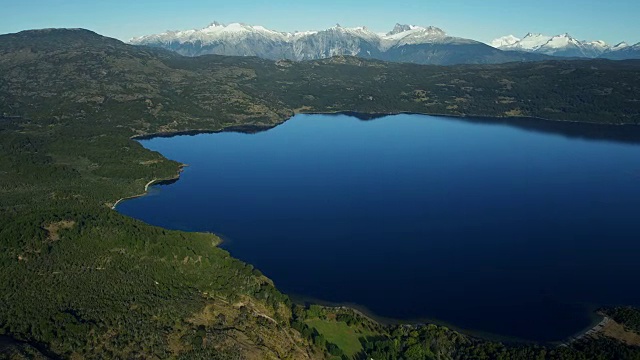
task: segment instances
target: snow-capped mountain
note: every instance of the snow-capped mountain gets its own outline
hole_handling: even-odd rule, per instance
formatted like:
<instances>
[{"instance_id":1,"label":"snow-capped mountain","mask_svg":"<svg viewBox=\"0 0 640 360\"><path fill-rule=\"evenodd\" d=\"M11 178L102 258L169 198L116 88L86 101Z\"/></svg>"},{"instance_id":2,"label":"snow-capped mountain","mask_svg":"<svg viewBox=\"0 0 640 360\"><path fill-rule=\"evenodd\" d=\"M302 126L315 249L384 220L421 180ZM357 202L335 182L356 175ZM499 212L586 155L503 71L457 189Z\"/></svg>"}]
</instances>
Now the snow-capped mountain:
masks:
<instances>
[{"instance_id":1,"label":"snow-capped mountain","mask_svg":"<svg viewBox=\"0 0 640 360\"><path fill-rule=\"evenodd\" d=\"M284 57L289 59L298 60L316 59L338 55L357 55L362 52L383 51L395 46L436 42L455 41L456 38L448 37L444 31L439 28L397 24L391 32L383 35L377 34L364 27L347 28L338 25L323 31L311 31L290 33L273 31L260 26L254 26L237 23L225 25L216 22L200 30L173 31L131 39L130 43L137 45L149 45L166 47L188 56L207 54L242 55L275 58Z\"/></svg>"},{"instance_id":2,"label":"snow-capped mountain","mask_svg":"<svg viewBox=\"0 0 640 360\"><path fill-rule=\"evenodd\" d=\"M599 51L597 48L588 43L580 41L565 33L565 34L553 36L548 42L538 48L536 51L544 54L556 56L573 57L584 57L593 58L599 56L606 48Z\"/></svg>"},{"instance_id":3,"label":"snow-capped mountain","mask_svg":"<svg viewBox=\"0 0 640 360\"><path fill-rule=\"evenodd\" d=\"M282 45L283 47L292 49L292 53L284 52L281 57L293 60L308 60L332 57L338 55L345 55L371 57L379 53L381 46L381 40L379 36L365 27L347 28L337 25L324 31L310 32L303 36L290 36L288 42ZM259 56L269 58L273 57L259 55ZM223 52L222 55L228 55Z\"/></svg>"},{"instance_id":4,"label":"snow-capped mountain","mask_svg":"<svg viewBox=\"0 0 640 360\"><path fill-rule=\"evenodd\" d=\"M588 48L592 48L593 50L598 52L603 53L608 50L612 47L605 42L601 40L596 40L598 41L584 42L583 41L583 45L584 45Z\"/></svg>"},{"instance_id":5,"label":"snow-capped mountain","mask_svg":"<svg viewBox=\"0 0 640 360\"><path fill-rule=\"evenodd\" d=\"M508 47L513 45L517 43L521 40L513 35L508 35L492 40L494 41L491 41L490 45L496 48Z\"/></svg>"},{"instance_id":6,"label":"snow-capped mountain","mask_svg":"<svg viewBox=\"0 0 640 360\"><path fill-rule=\"evenodd\" d=\"M224 25L217 22L198 30L172 31L130 39L131 44L159 47L175 51L185 56L196 56L210 54L245 56L256 56L269 59L310 60L325 58L338 55L348 55L392 61L438 64L475 63L496 63L514 61L541 60L540 55L525 54L513 52L504 52L477 41L449 36L443 30L433 26L425 27L410 25L397 24L392 31L382 34L375 33L364 27L349 28L338 25L322 31L310 31L289 33L270 30L263 27L236 23Z\"/></svg>"},{"instance_id":7,"label":"snow-capped mountain","mask_svg":"<svg viewBox=\"0 0 640 360\"><path fill-rule=\"evenodd\" d=\"M130 43L138 45L148 45L170 49L187 56L195 56L207 53L233 55L278 57L286 50L284 45L296 38L308 35L304 33L283 33L269 30L260 26L253 26L237 23L226 25L215 22L210 25L199 30L169 31L160 34L150 35L132 39Z\"/></svg>"},{"instance_id":8,"label":"snow-capped mountain","mask_svg":"<svg viewBox=\"0 0 640 360\"><path fill-rule=\"evenodd\" d=\"M520 40L509 45L501 47L501 49L506 50L524 51L533 52L537 51L541 47L549 41L552 37L540 34L533 33L529 33Z\"/></svg>"},{"instance_id":9,"label":"snow-capped mountain","mask_svg":"<svg viewBox=\"0 0 640 360\"><path fill-rule=\"evenodd\" d=\"M621 42L611 48L610 50L613 51L618 51L626 48L630 45L625 42Z\"/></svg>"},{"instance_id":10,"label":"snow-capped mountain","mask_svg":"<svg viewBox=\"0 0 640 360\"><path fill-rule=\"evenodd\" d=\"M624 42L614 46L609 45L603 41L581 41L574 38L570 35L566 33L561 35L551 36L530 33L521 39L519 39L511 35L495 39L491 43L492 46L502 50L508 50L542 54L553 56L591 58L596 58L601 57L614 59L623 58L640 58L636 51L629 49L630 47Z\"/></svg>"},{"instance_id":11,"label":"snow-capped mountain","mask_svg":"<svg viewBox=\"0 0 640 360\"><path fill-rule=\"evenodd\" d=\"M464 40L464 39L449 37L442 29L431 26L425 28L420 26L396 24L393 30L381 37L381 42L384 48L390 48L395 46L412 45L425 43L444 42L452 42Z\"/></svg>"},{"instance_id":12,"label":"snow-capped mountain","mask_svg":"<svg viewBox=\"0 0 640 360\"><path fill-rule=\"evenodd\" d=\"M601 41L587 42L578 40L566 33L561 35L551 36L540 34L529 33L520 40L510 43L501 43L501 38L492 41L492 45L503 50L511 50L538 53L554 56L575 57L584 57L593 58L597 57L609 49L608 45Z\"/></svg>"},{"instance_id":13,"label":"snow-capped mountain","mask_svg":"<svg viewBox=\"0 0 640 360\"><path fill-rule=\"evenodd\" d=\"M607 51L603 53L600 57L615 60L640 59L640 43L633 45L629 45L623 42L612 47Z\"/></svg>"}]
</instances>

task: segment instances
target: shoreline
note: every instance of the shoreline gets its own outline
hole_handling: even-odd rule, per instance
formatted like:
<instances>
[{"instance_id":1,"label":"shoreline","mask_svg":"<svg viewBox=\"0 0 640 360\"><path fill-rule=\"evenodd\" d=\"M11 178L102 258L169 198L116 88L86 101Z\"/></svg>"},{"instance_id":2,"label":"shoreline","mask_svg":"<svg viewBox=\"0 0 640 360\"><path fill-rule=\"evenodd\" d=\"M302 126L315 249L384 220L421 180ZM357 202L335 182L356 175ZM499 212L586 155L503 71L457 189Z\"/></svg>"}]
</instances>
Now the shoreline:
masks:
<instances>
[{"instance_id":1,"label":"shoreline","mask_svg":"<svg viewBox=\"0 0 640 360\"><path fill-rule=\"evenodd\" d=\"M144 196L148 194L149 187L156 185L167 184L167 185L179 180L184 168L189 166L186 164L180 164L178 168L177 174L173 177L169 178L159 178L161 179L156 178L151 180L145 184L143 193L118 199L111 207L112 210L117 210L117 206L122 202Z\"/></svg>"},{"instance_id":2,"label":"shoreline","mask_svg":"<svg viewBox=\"0 0 640 360\"><path fill-rule=\"evenodd\" d=\"M279 122L266 124L232 125L218 129L202 129L180 130L150 133L142 133L130 136L132 140L139 141L150 140L156 138L169 138L179 136L195 136L203 134L214 134L228 132L233 132L245 134L254 134L270 130L284 124L297 115L343 115L356 118L362 121L373 121L379 118L398 115L414 115L449 118L447 119L476 123L502 125L538 132L549 133L570 137L583 137L600 140L640 144L640 135L633 137L634 133L624 133L625 138L620 138L622 128L640 128L640 124L628 123L614 123L555 119L532 116L513 116L457 114L448 114L404 111L382 112L337 111L313 111L308 109L302 110L294 109L288 116L281 118ZM571 128L574 125L580 125L584 127L580 129Z\"/></svg>"},{"instance_id":3,"label":"shoreline","mask_svg":"<svg viewBox=\"0 0 640 360\"><path fill-rule=\"evenodd\" d=\"M491 121L499 121L503 124L517 126L518 121L532 120L555 124L580 124L596 126L619 127L629 126L630 127L640 127L640 124L630 123L619 123L597 122L563 119L555 119L533 116L512 116L461 114L429 113L425 112L402 111L382 112L366 112L342 110L328 111L313 111L308 109L302 110L294 109L289 116L281 118L281 122L266 124L258 124L232 125L218 129L202 129L180 130L150 133L142 133L130 136L131 140L150 140L154 138L169 138L177 136L194 136L202 134L212 134L228 132L234 132L248 134L253 134L270 130L285 123L297 115L344 115L357 118L365 121L374 120L382 117L398 115L418 115L449 118L463 120L475 119Z\"/></svg>"},{"instance_id":4,"label":"shoreline","mask_svg":"<svg viewBox=\"0 0 640 360\"><path fill-rule=\"evenodd\" d=\"M583 337L595 328L600 325L600 319L596 322L592 322L589 326L578 331L562 339L555 340L543 341L514 337L507 335L503 335L476 330L463 328L454 324L436 319L431 318L415 319L395 319L377 315L364 306L358 304L345 302L333 302L320 299L285 293L290 298L293 303L304 306L311 305L318 305L328 309L347 310L351 311L367 319L383 326L393 326L418 327L432 325L444 327L457 332L470 338L486 341L500 342L504 344L521 345L540 345L552 347L558 347L570 343Z\"/></svg>"},{"instance_id":5,"label":"shoreline","mask_svg":"<svg viewBox=\"0 0 640 360\"><path fill-rule=\"evenodd\" d=\"M445 117L457 119L473 119L496 120L533 120L557 123L602 125L607 126L639 126L639 124L631 123L619 123L597 122L563 119L555 119L533 116L482 115L466 114L427 113L425 112L401 111L385 112L371 112L345 111L338 110L334 111L302 111L294 112L294 115L302 114L317 115L345 115L359 118L362 120L373 120L381 117L399 115L421 115L439 117Z\"/></svg>"},{"instance_id":6,"label":"shoreline","mask_svg":"<svg viewBox=\"0 0 640 360\"><path fill-rule=\"evenodd\" d=\"M585 338L596 334L600 332L606 324L613 320L607 316L597 313L597 315L601 317L601 320L596 323L588 328L577 333L561 343L559 346L568 346L574 342L581 340Z\"/></svg>"},{"instance_id":7,"label":"shoreline","mask_svg":"<svg viewBox=\"0 0 640 360\"><path fill-rule=\"evenodd\" d=\"M246 134L253 134L270 130L290 120L294 116L291 116L276 124L270 125L252 125L232 126L217 130L205 129L199 129L178 131L162 132L134 135L129 138L137 141L144 140L150 140L156 138L169 138L179 136L195 136L203 134L212 134L228 132L234 132Z\"/></svg>"},{"instance_id":8,"label":"shoreline","mask_svg":"<svg viewBox=\"0 0 640 360\"><path fill-rule=\"evenodd\" d=\"M235 132L247 134L252 134L270 130L287 122L297 115L343 115L357 118L363 121L367 121L388 116L401 115L418 115L438 117L444 117L456 120L470 121L474 119L494 124L498 123L518 127L518 121L535 121L551 124L578 124L616 128L620 128L625 126L634 127L640 125L628 123L613 123L591 122L575 120L563 120L529 116L493 116L479 115L426 113L402 111L392 112L373 112L333 111L329 112L301 111L295 110L280 122L272 124L263 124L231 126L216 130L206 129L200 129L151 133L134 135L129 138L136 141L158 138L169 138L179 136L194 136L202 134L213 134L227 132ZM294 302L302 305L313 304L329 308L349 310L369 320L384 326L395 325L416 327L430 325L435 325L445 327L470 337L484 340L515 344L535 344L552 346L556 347L569 345L574 342L599 332L610 318L597 313L601 320L578 332L564 339L553 341L543 341L529 340L465 329L456 326L445 322L432 319L417 320L413 321L387 318L378 316L362 306L349 303L336 303L283 293L289 297ZM150 186L178 181L186 163L178 166L178 172L174 177L162 179L153 179L146 184L143 193L118 199L110 209L116 210L117 205L124 201L141 197L147 195ZM212 233L221 240L220 244L225 241L218 234Z\"/></svg>"}]
</instances>

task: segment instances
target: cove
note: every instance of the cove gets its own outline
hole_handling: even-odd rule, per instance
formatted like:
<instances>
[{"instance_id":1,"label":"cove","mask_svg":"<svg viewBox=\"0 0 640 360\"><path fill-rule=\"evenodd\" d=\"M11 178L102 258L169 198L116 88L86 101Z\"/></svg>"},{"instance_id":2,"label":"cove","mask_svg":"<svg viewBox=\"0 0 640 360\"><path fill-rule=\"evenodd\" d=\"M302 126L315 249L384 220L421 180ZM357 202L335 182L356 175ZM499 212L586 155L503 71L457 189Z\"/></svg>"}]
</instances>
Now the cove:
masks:
<instances>
[{"instance_id":1,"label":"cove","mask_svg":"<svg viewBox=\"0 0 640 360\"><path fill-rule=\"evenodd\" d=\"M297 298L311 299L334 304L354 304L375 316L409 322L437 322L474 332L540 342L561 341L593 323L593 310L602 305L639 305L640 243L640 128L526 120L459 119L409 114L382 117L365 121L349 115L298 115L274 129L254 134L228 132L141 140L142 145L188 165L177 183L151 187L147 196L121 202L116 210L151 224L173 229L214 232L225 238L222 246L235 257L252 264L275 282L278 289Z\"/></svg>"}]
</instances>

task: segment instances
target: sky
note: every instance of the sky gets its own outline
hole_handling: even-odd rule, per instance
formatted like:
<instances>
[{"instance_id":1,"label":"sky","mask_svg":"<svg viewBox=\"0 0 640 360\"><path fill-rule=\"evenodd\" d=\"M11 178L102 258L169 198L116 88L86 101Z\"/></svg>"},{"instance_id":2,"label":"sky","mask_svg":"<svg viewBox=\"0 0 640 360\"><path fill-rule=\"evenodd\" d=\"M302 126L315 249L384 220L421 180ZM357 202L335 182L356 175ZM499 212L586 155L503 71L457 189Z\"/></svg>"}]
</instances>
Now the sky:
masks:
<instances>
[{"instance_id":1,"label":"sky","mask_svg":"<svg viewBox=\"0 0 640 360\"><path fill-rule=\"evenodd\" d=\"M0 0L0 34L17 32L22 30L53 27L84 28L125 41L133 37L173 30L202 28L215 21L223 23L241 22L253 25L261 25L274 30L285 31L322 30L338 24L346 27L365 26L376 32L389 32L396 23L440 27L450 35L468 38L486 42L501 36L511 34L522 37L529 32L557 35L566 32L581 40L603 40L612 44L624 41L631 43L640 42L640 0L601 1L597 0L508 0L452 0L444 1L422 0L386 1L376 0L333 0L315 1L293 0L225 0L185 0L181 1L145 0Z\"/></svg>"}]
</instances>

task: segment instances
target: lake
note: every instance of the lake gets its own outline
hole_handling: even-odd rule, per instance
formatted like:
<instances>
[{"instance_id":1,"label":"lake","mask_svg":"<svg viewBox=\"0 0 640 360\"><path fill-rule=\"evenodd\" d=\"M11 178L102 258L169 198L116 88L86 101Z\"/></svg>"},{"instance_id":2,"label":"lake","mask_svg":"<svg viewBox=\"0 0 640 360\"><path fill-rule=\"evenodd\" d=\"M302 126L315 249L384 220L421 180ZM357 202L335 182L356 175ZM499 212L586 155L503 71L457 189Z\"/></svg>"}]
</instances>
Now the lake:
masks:
<instances>
[{"instance_id":1,"label":"lake","mask_svg":"<svg viewBox=\"0 0 640 360\"><path fill-rule=\"evenodd\" d=\"M640 127L560 123L527 119L462 119L404 114L366 121L346 115L298 115L274 129L254 134L228 132L143 140L142 145L188 165L177 183L151 187L148 196L122 202L116 210L149 223L173 229L214 232L225 239L222 247L241 260L251 263L274 281L278 289L294 297L335 304L352 304L378 317L413 322L431 321L478 333L543 342L561 340L591 325L594 320L593 309L603 305L640 305L640 220Z\"/></svg>"}]
</instances>

